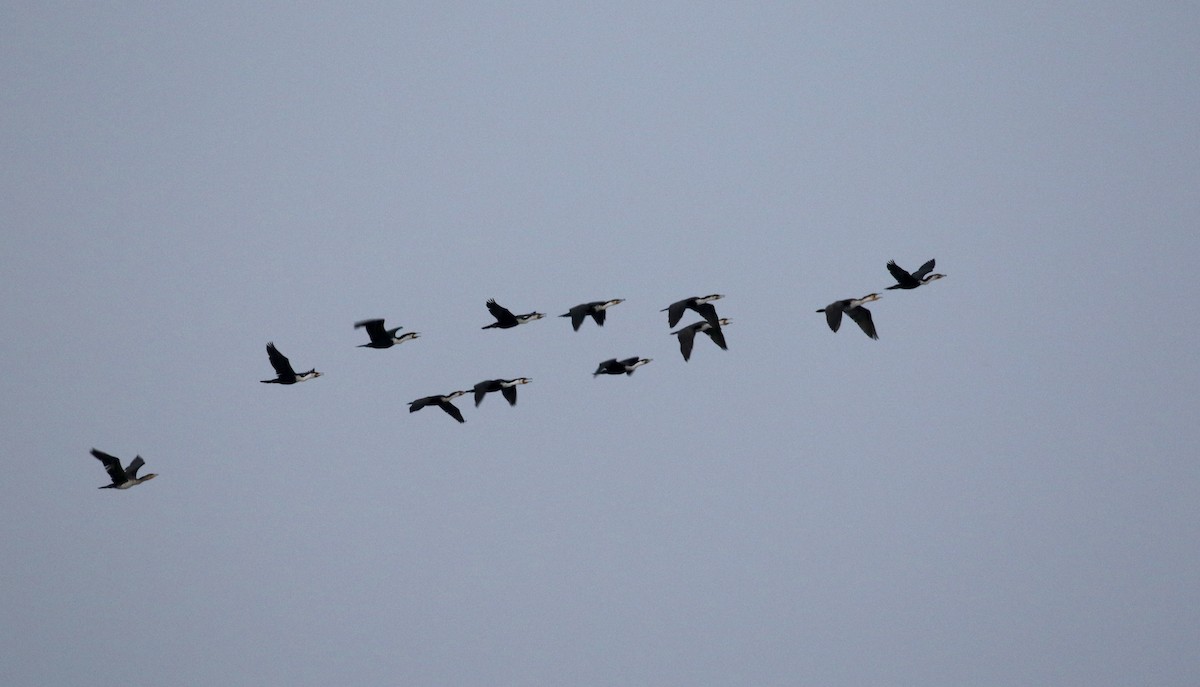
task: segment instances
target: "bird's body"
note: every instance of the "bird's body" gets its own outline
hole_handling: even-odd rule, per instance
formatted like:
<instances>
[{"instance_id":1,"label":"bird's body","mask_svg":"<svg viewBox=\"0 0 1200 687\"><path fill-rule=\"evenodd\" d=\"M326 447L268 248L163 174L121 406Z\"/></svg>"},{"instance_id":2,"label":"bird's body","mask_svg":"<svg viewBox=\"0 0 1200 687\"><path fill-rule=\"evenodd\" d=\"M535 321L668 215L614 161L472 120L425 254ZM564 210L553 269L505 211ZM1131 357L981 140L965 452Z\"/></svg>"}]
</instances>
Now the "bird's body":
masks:
<instances>
[{"instance_id":1,"label":"bird's body","mask_svg":"<svg viewBox=\"0 0 1200 687\"><path fill-rule=\"evenodd\" d=\"M356 329L365 327L370 338L369 343L359 345L358 347L367 347L379 349L385 349L413 339L419 338L420 334L416 332L410 332L397 337L397 333L402 327L386 329L384 325L385 319L371 319L357 322L354 326Z\"/></svg>"},{"instance_id":2,"label":"bird's body","mask_svg":"<svg viewBox=\"0 0 1200 687\"><path fill-rule=\"evenodd\" d=\"M920 267L917 271L910 274L893 261L887 263L888 270L896 280L897 284L887 287L888 290L897 289L913 289L946 276L942 274L929 274L935 265L935 260L931 259Z\"/></svg>"},{"instance_id":3,"label":"bird's body","mask_svg":"<svg viewBox=\"0 0 1200 687\"><path fill-rule=\"evenodd\" d=\"M601 374L618 375L622 374L631 375L639 367L652 361L652 359L646 358L633 357L622 360L611 359L601 362L596 370L593 374L594 377Z\"/></svg>"},{"instance_id":4,"label":"bird's body","mask_svg":"<svg viewBox=\"0 0 1200 687\"><path fill-rule=\"evenodd\" d=\"M682 317L685 309L692 309L714 326L718 326L719 319L715 307L711 302L725 297L720 294L711 294L707 296L687 298L674 303L662 310L668 313L668 322L670 327L676 326Z\"/></svg>"},{"instance_id":5,"label":"bird's body","mask_svg":"<svg viewBox=\"0 0 1200 687\"><path fill-rule=\"evenodd\" d=\"M517 401L517 386L531 382L529 378L522 377L514 379L495 379L482 381L474 386L474 392L475 406L479 406L487 393L500 391L511 407L515 406Z\"/></svg>"},{"instance_id":6,"label":"bird's body","mask_svg":"<svg viewBox=\"0 0 1200 687\"><path fill-rule=\"evenodd\" d=\"M460 423L466 422L460 411L451 401L470 392L463 390L448 393L450 394L428 396L421 398L409 403L409 412L411 413L430 405L436 405Z\"/></svg>"},{"instance_id":7,"label":"bird's body","mask_svg":"<svg viewBox=\"0 0 1200 687\"><path fill-rule=\"evenodd\" d=\"M481 328L483 329L498 328L505 329L514 327L535 320L543 318L545 314L537 312L533 312L515 316L512 312L496 303L495 299L488 299L487 306L489 311L497 321Z\"/></svg>"},{"instance_id":8,"label":"bird's body","mask_svg":"<svg viewBox=\"0 0 1200 687\"><path fill-rule=\"evenodd\" d=\"M624 299L613 299L606 301L600 301L585 303L572 307L568 312L559 317L570 317L574 331L578 331L581 325L587 316L591 316L598 326L604 326L607 309L617 304L624 302Z\"/></svg>"},{"instance_id":9,"label":"bird's body","mask_svg":"<svg viewBox=\"0 0 1200 687\"><path fill-rule=\"evenodd\" d=\"M678 336L681 352L685 361L689 360L693 349L694 339L697 333L704 332L719 347L723 350L727 350L722 328L732 322L728 318L723 318L717 321L719 326L714 326L705 319L682 328L670 334Z\"/></svg>"},{"instance_id":10,"label":"bird's body","mask_svg":"<svg viewBox=\"0 0 1200 687\"><path fill-rule=\"evenodd\" d=\"M878 338L871 314L866 308L862 307L865 303L872 302L881 298L878 294L873 293L858 299L848 299L837 301L815 312L825 312L829 328L836 333L840 326L843 312L859 325L863 332L873 339Z\"/></svg>"},{"instance_id":11,"label":"bird's body","mask_svg":"<svg viewBox=\"0 0 1200 687\"><path fill-rule=\"evenodd\" d=\"M266 347L270 362L277 373L277 378L269 380L259 380L263 383L274 383L288 385L316 378L323 375L314 369L301 373L296 373L292 367L287 357L280 353L273 343L269 342Z\"/></svg>"},{"instance_id":12,"label":"bird's body","mask_svg":"<svg viewBox=\"0 0 1200 687\"><path fill-rule=\"evenodd\" d=\"M121 467L120 460L116 457L93 448L90 453L102 462L112 482L99 488L126 489L156 477L156 473L149 473L139 478L136 473L144 465L144 461L140 455L136 456L125 469Z\"/></svg>"}]
</instances>

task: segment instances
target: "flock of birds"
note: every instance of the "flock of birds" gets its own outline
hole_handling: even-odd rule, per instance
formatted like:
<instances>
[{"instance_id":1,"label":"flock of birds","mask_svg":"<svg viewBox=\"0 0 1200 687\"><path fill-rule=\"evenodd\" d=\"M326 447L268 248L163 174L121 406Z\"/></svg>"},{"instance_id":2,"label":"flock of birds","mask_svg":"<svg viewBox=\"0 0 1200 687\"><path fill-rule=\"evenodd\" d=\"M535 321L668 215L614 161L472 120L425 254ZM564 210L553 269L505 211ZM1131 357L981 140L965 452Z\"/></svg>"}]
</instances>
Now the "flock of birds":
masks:
<instances>
[{"instance_id":1,"label":"flock of birds","mask_svg":"<svg viewBox=\"0 0 1200 687\"><path fill-rule=\"evenodd\" d=\"M719 317L713 302L725 297L719 293L676 301L661 311L668 313L668 328L676 327L688 309L704 318L670 333L677 337L683 359L690 360L696 335L704 332L721 350L727 350L723 329L732 320ZM452 401L473 392L477 408L488 394L499 391L511 406L517 403L517 387L533 380L522 377L514 379L490 379L475 384L472 390L461 390L419 398L408 404L410 413L431 406L437 406L461 424L466 421ZM836 301L816 311L825 314L828 326L834 332L838 332L844 314L856 323L869 338L879 339L871 314L863 305L882 298L877 292L862 297ZM90 453L102 462L112 482L99 488L127 489L156 477L155 472L140 476L136 475L145 462L139 454L123 468L119 458L93 448ZM370 319L355 323L355 329L364 328L370 341L357 347L386 349L420 337L416 332L398 334L402 327L386 328L384 319ZM276 376L261 383L290 385L323 376L315 368L298 374L286 357L270 341L265 347ZM886 288L912 290L947 275L932 273L936 260L930 259L912 274L890 261L886 266L897 283ZM570 317L573 330L578 331L586 319L590 316L599 327L604 325L608 309L623 302L624 298L578 304L559 317ZM481 329L508 329L543 318L544 314L536 311L517 315L490 298L486 304L495 321ZM634 371L653 359L636 357L601 361L593 375L632 375Z\"/></svg>"}]
</instances>

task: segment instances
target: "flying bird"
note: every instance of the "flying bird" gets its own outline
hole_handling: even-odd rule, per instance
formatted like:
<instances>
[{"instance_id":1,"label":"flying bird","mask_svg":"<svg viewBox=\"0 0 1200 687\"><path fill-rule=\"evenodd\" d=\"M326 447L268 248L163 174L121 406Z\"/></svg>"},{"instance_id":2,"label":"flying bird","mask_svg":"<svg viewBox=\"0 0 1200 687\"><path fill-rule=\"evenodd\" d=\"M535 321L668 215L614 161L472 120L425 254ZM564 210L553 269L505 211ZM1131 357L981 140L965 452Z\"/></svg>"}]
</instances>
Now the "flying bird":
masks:
<instances>
[{"instance_id":1,"label":"flying bird","mask_svg":"<svg viewBox=\"0 0 1200 687\"><path fill-rule=\"evenodd\" d=\"M399 327L391 329L385 329L385 319L370 319L357 322L354 326L356 329L365 327L370 338L369 343L359 345L358 347L367 347L379 349L384 349L414 339L419 338L420 334L416 332L410 332L397 337L397 332L404 327Z\"/></svg>"},{"instance_id":2,"label":"flying bird","mask_svg":"<svg viewBox=\"0 0 1200 687\"><path fill-rule=\"evenodd\" d=\"M144 461L140 455L136 456L129 464L127 468L122 468L120 460L116 457L93 448L90 453L102 462L113 483L99 487L103 489L127 489L156 477L156 473L149 473L139 478L136 473L144 465Z\"/></svg>"},{"instance_id":3,"label":"flying bird","mask_svg":"<svg viewBox=\"0 0 1200 687\"><path fill-rule=\"evenodd\" d=\"M947 276L943 274L929 274L935 265L935 259L930 259L915 272L911 274L892 261L887 262L887 268L898 283L892 286L887 287L888 290L897 289L914 289L922 285Z\"/></svg>"},{"instance_id":4,"label":"flying bird","mask_svg":"<svg viewBox=\"0 0 1200 687\"><path fill-rule=\"evenodd\" d=\"M832 331L837 332L840 326L843 312L847 315L871 338L877 340L878 336L870 312L862 306L866 303L875 301L881 298L876 292L859 299L849 299L837 301L815 312L825 312L828 325Z\"/></svg>"},{"instance_id":5,"label":"flying bird","mask_svg":"<svg viewBox=\"0 0 1200 687\"><path fill-rule=\"evenodd\" d=\"M490 312L497 321L481 328L483 329L494 328L508 329L535 320L545 317L543 313L533 312L521 315L514 315L512 312L496 303L494 299L487 300L487 307Z\"/></svg>"},{"instance_id":6,"label":"flying bird","mask_svg":"<svg viewBox=\"0 0 1200 687\"><path fill-rule=\"evenodd\" d=\"M449 394L428 396L421 398L409 403L409 412L411 413L430 405L436 405L460 423L466 422L459 409L451 403L451 401L470 392L463 390L459 390Z\"/></svg>"},{"instance_id":7,"label":"flying bird","mask_svg":"<svg viewBox=\"0 0 1200 687\"><path fill-rule=\"evenodd\" d=\"M723 298L722 294L711 294L707 296L687 298L674 303L662 310L668 313L668 323L670 327L676 326L682 317L685 309L692 309L714 326L718 326L718 317L715 307L710 302Z\"/></svg>"},{"instance_id":8,"label":"flying bird","mask_svg":"<svg viewBox=\"0 0 1200 687\"><path fill-rule=\"evenodd\" d=\"M500 391L511 407L517 404L517 386L532 382L529 378L522 377L515 379L495 379L482 381L474 386L474 392L475 406L479 406L487 393Z\"/></svg>"},{"instance_id":9,"label":"flying bird","mask_svg":"<svg viewBox=\"0 0 1200 687\"><path fill-rule=\"evenodd\" d=\"M689 360L693 349L694 339L697 333L704 332L719 347L723 350L727 350L722 328L731 323L731 319L723 318L718 321L719 326L715 327L705 319L682 328L672 334L678 337L681 352L685 361Z\"/></svg>"},{"instance_id":10,"label":"flying bird","mask_svg":"<svg viewBox=\"0 0 1200 687\"><path fill-rule=\"evenodd\" d=\"M618 375L622 374L631 375L639 367L652 361L652 359L646 358L631 357L623 360L610 359L600 363L597 369L593 374L594 377L601 374Z\"/></svg>"},{"instance_id":11,"label":"flying bird","mask_svg":"<svg viewBox=\"0 0 1200 687\"><path fill-rule=\"evenodd\" d=\"M575 306L569 309L568 313L559 316L562 317L570 317L574 331L578 331L585 318L590 315L598 326L603 326L605 321L607 309L624 301L624 299L613 299L606 301L599 301L586 303Z\"/></svg>"},{"instance_id":12,"label":"flying bird","mask_svg":"<svg viewBox=\"0 0 1200 687\"><path fill-rule=\"evenodd\" d=\"M269 380L259 380L263 383L275 383L289 385L323 376L314 369L297 374L286 357L278 351L273 342L269 342L266 347L270 362L277 374L277 378Z\"/></svg>"}]
</instances>

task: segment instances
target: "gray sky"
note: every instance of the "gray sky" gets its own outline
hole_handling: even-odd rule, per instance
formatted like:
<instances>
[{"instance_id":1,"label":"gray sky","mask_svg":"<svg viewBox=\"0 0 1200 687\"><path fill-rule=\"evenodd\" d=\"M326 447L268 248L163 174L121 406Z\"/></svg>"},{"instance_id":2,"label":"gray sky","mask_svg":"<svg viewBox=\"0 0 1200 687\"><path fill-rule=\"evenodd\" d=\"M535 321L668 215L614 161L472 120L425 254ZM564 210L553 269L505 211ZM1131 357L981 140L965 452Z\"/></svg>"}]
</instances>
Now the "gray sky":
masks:
<instances>
[{"instance_id":1,"label":"gray sky","mask_svg":"<svg viewBox=\"0 0 1200 687\"><path fill-rule=\"evenodd\" d=\"M1200 10L1186 3L926 3L916 10L861 3L431 5L211 3L9 4L0 9L0 223L4 376L0 439L12 478L0 505L0 682L7 685L1192 685L1200 671L1200 543L1195 268L1200 252ZM879 342L848 326L833 335L814 309L891 285L887 259L913 269L932 256L948 279L873 304ZM680 297L723 292L729 352L700 339L691 362L683 363L660 309ZM532 376L514 409L491 396L459 426L435 408L409 415L406 402L494 377ZM551 317L511 331L486 330L485 300L556 316L578 302L623 297L603 329ZM159 479L128 492L108 491L92 445L128 459L139 453ZM374 316L424 335L394 350L365 350L352 322ZM267 340L321 379L293 387L268 386ZM655 359L631 377L591 378L600 359L637 355Z\"/></svg>"}]
</instances>

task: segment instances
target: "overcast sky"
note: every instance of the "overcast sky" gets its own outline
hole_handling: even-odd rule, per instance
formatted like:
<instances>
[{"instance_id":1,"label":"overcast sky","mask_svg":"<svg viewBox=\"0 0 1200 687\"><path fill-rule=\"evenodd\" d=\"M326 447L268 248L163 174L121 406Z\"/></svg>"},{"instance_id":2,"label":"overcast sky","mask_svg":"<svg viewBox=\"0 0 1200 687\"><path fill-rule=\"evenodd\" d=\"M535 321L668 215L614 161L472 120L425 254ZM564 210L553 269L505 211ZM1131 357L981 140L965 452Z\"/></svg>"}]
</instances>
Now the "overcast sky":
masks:
<instances>
[{"instance_id":1,"label":"overcast sky","mask_svg":"<svg viewBox=\"0 0 1200 687\"><path fill-rule=\"evenodd\" d=\"M1200 11L1193 3L1048 3L640 3L171 3L9 3L0 9L0 351L6 364L0 404L0 441L10 478L0 505L0 683L7 685L1194 685L1200 670L1200 446L1195 265L1200 254ZM660 310L679 298L717 292L730 350L700 338L686 364ZM406 412L412 399L524 375L518 406L460 398L461 426L436 408ZM847 323L834 335L815 309L877 290L875 342ZM128 459L140 453L158 479L128 491L109 490L91 446ZM423 336L391 350L366 350L353 322L375 316ZM931 257L948 277L914 291L889 291L888 259L912 270ZM294 386L268 385L267 340L319 379ZM512 330L487 330L487 299L550 317ZM623 297L603 328L557 318L577 303ZM654 360L630 377L591 377L601 359L639 355Z\"/></svg>"}]
</instances>

